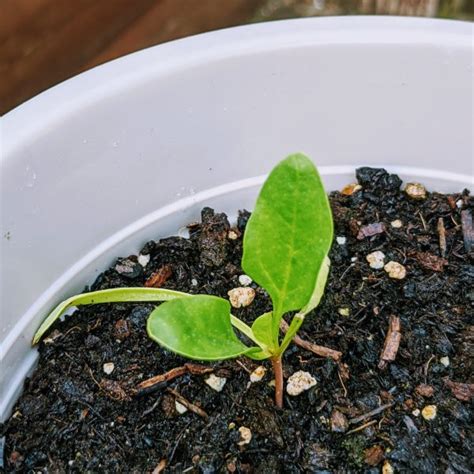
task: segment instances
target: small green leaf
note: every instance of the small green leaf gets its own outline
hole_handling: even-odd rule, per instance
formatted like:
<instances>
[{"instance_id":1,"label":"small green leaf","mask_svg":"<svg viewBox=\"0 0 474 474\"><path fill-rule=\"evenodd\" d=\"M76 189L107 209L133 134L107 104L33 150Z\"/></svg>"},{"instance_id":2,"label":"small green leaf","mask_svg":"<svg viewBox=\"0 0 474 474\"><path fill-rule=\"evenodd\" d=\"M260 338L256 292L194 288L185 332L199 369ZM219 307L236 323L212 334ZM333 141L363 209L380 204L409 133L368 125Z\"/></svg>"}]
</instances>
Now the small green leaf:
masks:
<instances>
[{"instance_id":1,"label":"small green leaf","mask_svg":"<svg viewBox=\"0 0 474 474\"><path fill-rule=\"evenodd\" d=\"M85 305L108 303L131 302L152 302L165 301L177 298L188 297L188 294L171 290L152 288L117 288L85 293L73 296L60 303L48 316L43 322L35 334L32 341L32 345L36 345L41 339L45 333L58 318L69 308Z\"/></svg>"},{"instance_id":2,"label":"small green leaf","mask_svg":"<svg viewBox=\"0 0 474 474\"><path fill-rule=\"evenodd\" d=\"M310 300L306 306L300 311L300 314L305 315L311 311L318 306L322 297L323 296L329 273L331 263L329 257L326 256L323 261L318 274L315 287L312 295Z\"/></svg>"},{"instance_id":3,"label":"small green leaf","mask_svg":"<svg viewBox=\"0 0 474 474\"><path fill-rule=\"evenodd\" d=\"M291 342L293 338L296 334L304 321L304 316L318 306L321 299L322 298L329 273L330 265L330 260L327 256L323 262L318 275L314 291L310 301L298 314L294 316L280 347L280 353L283 353Z\"/></svg>"},{"instance_id":4,"label":"small green leaf","mask_svg":"<svg viewBox=\"0 0 474 474\"><path fill-rule=\"evenodd\" d=\"M273 355L265 351L260 348L255 347L245 354L248 357L254 360L262 360L267 359Z\"/></svg>"},{"instance_id":5,"label":"small green leaf","mask_svg":"<svg viewBox=\"0 0 474 474\"><path fill-rule=\"evenodd\" d=\"M273 336L272 323L272 312L268 312L258 317L253 323L251 327L254 336L256 340L260 342L271 350L275 350L276 348L274 344Z\"/></svg>"},{"instance_id":6,"label":"small green leaf","mask_svg":"<svg viewBox=\"0 0 474 474\"><path fill-rule=\"evenodd\" d=\"M228 301L214 296L204 295L198 295L188 298L176 299L162 304L153 311L148 319L147 326L148 335L159 344L178 354L189 358L201 360L217 360L231 358L256 350L244 345L236 336L231 325L230 310L230 305Z\"/></svg>"},{"instance_id":7,"label":"small green leaf","mask_svg":"<svg viewBox=\"0 0 474 474\"><path fill-rule=\"evenodd\" d=\"M332 217L328 199L319 175L311 160L302 154L295 154L288 157L275 167L264 184L259 196L254 210L248 222L244 237L244 250L242 265L244 271L270 294L274 306L273 317L273 336L277 341L280 319L285 312L299 310L308 304L314 291L317 277L321 266L330 249L333 237L333 228Z\"/></svg>"}]
</instances>

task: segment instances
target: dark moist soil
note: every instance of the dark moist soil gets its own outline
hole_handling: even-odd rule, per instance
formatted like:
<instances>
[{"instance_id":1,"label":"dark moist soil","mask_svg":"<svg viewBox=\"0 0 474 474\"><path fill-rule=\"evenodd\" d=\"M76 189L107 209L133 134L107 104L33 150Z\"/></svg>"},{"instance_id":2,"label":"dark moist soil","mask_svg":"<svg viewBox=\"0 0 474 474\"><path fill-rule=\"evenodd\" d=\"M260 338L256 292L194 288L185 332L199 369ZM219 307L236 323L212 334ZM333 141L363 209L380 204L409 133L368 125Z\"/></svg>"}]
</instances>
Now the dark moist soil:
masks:
<instances>
[{"instance_id":1,"label":"dark moist soil","mask_svg":"<svg viewBox=\"0 0 474 474\"><path fill-rule=\"evenodd\" d=\"M336 192L331 195L337 237L346 237L346 244L334 243L331 253L332 267L326 293L321 305L306 321L300 335L306 340L343 351L343 366L293 345L284 356L285 377L299 370L310 372L319 383L296 398L285 394L283 411L274 407L270 363L263 363L269 370L262 382L249 384L249 372L259 364L245 358L211 364L216 375L228 378L222 393L215 392L205 382L206 375L185 374L144 395L134 396L134 388L144 380L190 362L164 350L146 337L145 322L153 304L120 304L83 307L63 322L58 322L40 347L39 367L28 381L11 417L0 429L5 442L3 459L5 472L152 472L160 472L166 462L166 472L296 473L309 472L391 472L417 472L468 473L472 471L471 404L473 386L455 384L472 382L474 273L473 258L465 249L460 211L474 207L467 191L456 195L429 194L425 200L413 200L400 190L400 179L381 170L362 168L356 174L363 189L349 196ZM152 257L144 270L134 255L122 260L99 276L90 290L143 285L155 272L154 283L170 289L228 297L226 292L239 285L242 238L249 212L240 212L235 240L230 239L228 218L207 208L202 211L203 223L190 226L190 239L173 237L146 244L141 253ZM401 319L401 341L395 361L382 370L378 366L392 314ZM370 269L365 255L376 250L384 251L386 258L404 264L408 275L402 280L391 279L384 270ZM267 294L253 283L257 296L251 305L233 312L248 322L271 308ZM190 411L180 416L175 409L175 396L166 388L172 388L208 414L208 420ZM443 218L446 235L445 261L440 255L438 220ZM250 444L239 446L239 427L248 427L253 435ZM429 404L437 408L436 418L430 421L418 413ZM112 361L116 369L106 376L102 365ZM395 229L390 223L400 218L403 227ZM360 417L380 407L377 414Z\"/></svg>"}]
</instances>

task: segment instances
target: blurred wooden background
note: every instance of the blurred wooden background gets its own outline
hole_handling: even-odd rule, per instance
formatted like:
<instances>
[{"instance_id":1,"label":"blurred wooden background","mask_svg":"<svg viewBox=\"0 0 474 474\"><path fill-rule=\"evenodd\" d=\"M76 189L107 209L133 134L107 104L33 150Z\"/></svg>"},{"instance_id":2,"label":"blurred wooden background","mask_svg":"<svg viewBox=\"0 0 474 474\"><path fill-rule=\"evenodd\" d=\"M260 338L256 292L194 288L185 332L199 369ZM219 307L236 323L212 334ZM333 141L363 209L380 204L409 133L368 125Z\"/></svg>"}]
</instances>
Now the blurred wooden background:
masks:
<instances>
[{"instance_id":1,"label":"blurred wooden background","mask_svg":"<svg viewBox=\"0 0 474 474\"><path fill-rule=\"evenodd\" d=\"M324 15L357 14L392 14L447 17L466 19L473 19L474 0L0 0L0 114L4 113L44 90L78 73L115 58L152 45L202 32L241 24L278 19Z\"/></svg>"}]
</instances>

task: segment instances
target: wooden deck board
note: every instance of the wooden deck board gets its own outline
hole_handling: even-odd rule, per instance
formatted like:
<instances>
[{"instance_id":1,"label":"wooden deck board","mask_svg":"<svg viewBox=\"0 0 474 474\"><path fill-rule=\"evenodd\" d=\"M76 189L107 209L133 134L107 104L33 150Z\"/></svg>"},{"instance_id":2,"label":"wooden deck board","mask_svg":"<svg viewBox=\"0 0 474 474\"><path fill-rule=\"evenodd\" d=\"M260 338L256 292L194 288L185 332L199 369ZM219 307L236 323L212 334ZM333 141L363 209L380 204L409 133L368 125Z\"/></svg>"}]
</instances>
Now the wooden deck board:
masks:
<instances>
[{"instance_id":1,"label":"wooden deck board","mask_svg":"<svg viewBox=\"0 0 474 474\"><path fill-rule=\"evenodd\" d=\"M92 67L115 58L146 47L193 34L247 22L261 4L260 0L75 0L0 0L0 115L49 87Z\"/></svg>"}]
</instances>

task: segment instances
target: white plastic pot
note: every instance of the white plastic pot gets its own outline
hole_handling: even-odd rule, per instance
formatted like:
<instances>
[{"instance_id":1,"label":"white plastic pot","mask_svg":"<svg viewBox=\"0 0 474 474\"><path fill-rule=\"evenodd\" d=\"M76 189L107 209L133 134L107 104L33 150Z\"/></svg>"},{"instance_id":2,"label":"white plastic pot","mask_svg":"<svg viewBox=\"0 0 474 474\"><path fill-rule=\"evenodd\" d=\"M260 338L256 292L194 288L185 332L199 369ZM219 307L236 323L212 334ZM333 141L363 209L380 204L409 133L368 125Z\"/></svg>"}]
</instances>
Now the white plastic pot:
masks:
<instances>
[{"instance_id":1,"label":"white plastic pot","mask_svg":"<svg viewBox=\"0 0 474 474\"><path fill-rule=\"evenodd\" d=\"M306 151L319 166L329 190L352 181L354 168L361 165L384 166L405 178L419 180L438 191L457 191L472 184L472 26L468 23L420 19L347 17L276 22L224 30L169 43L122 58L66 81L7 114L2 120L1 341L1 417L6 417L38 355L30 346L31 336L50 309L64 297L79 292L117 257L135 252L148 240L177 233L182 226L198 218L200 208L206 204L234 215L238 208L251 208L264 174L279 160L293 151Z\"/></svg>"}]
</instances>

